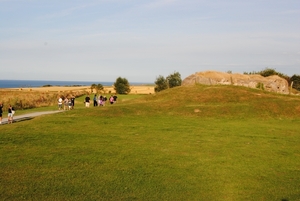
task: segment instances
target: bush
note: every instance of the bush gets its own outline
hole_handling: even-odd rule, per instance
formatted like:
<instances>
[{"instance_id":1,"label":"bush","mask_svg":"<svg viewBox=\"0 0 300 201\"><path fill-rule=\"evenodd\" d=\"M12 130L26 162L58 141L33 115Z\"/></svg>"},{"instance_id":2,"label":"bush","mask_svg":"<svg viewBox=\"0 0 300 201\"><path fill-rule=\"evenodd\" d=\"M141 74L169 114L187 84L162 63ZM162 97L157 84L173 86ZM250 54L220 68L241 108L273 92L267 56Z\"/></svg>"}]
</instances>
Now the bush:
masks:
<instances>
[{"instance_id":1,"label":"bush","mask_svg":"<svg viewBox=\"0 0 300 201\"><path fill-rule=\"evenodd\" d=\"M300 91L300 75L293 75L290 80L292 83L293 81L293 88L299 91Z\"/></svg>"},{"instance_id":2,"label":"bush","mask_svg":"<svg viewBox=\"0 0 300 201\"><path fill-rule=\"evenodd\" d=\"M114 91L115 89L116 93L121 94L126 94L130 93L131 90L130 87L128 80L125 78L118 77L116 80L116 82L114 84Z\"/></svg>"},{"instance_id":3,"label":"bush","mask_svg":"<svg viewBox=\"0 0 300 201\"><path fill-rule=\"evenodd\" d=\"M257 82L256 88L263 90L264 90L264 84L259 82L258 84Z\"/></svg>"},{"instance_id":4,"label":"bush","mask_svg":"<svg viewBox=\"0 0 300 201\"><path fill-rule=\"evenodd\" d=\"M156 93L157 92L158 92L166 89L175 87L180 86L181 86L182 81L181 76L179 72L173 72L175 73L171 74L165 78L161 75L156 78L155 85L156 85L154 89Z\"/></svg>"},{"instance_id":5,"label":"bush","mask_svg":"<svg viewBox=\"0 0 300 201\"><path fill-rule=\"evenodd\" d=\"M91 90L92 92L95 88L96 92L97 93L98 93L105 90L104 89L104 88L102 84L92 84L91 86Z\"/></svg>"},{"instance_id":6,"label":"bush","mask_svg":"<svg viewBox=\"0 0 300 201\"><path fill-rule=\"evenodd\" d=\"M155 82L155 86L156 85L154 89L156 91L154 92L159 92L168 88L167 80L161 75L157 77Z\"/></svg>"},{"instance_id":7,"label":"bush","mask_svg":"<svg viewBox=\"0 0 300 201\"><path fill-rule=\"evenodd\" d=\"M182 81L181 76L179 72L173 72L175 73L171 74L166 78L168 81L169 88L178 87L176 86L181 86Z\"/></svg>"}]
</instances>

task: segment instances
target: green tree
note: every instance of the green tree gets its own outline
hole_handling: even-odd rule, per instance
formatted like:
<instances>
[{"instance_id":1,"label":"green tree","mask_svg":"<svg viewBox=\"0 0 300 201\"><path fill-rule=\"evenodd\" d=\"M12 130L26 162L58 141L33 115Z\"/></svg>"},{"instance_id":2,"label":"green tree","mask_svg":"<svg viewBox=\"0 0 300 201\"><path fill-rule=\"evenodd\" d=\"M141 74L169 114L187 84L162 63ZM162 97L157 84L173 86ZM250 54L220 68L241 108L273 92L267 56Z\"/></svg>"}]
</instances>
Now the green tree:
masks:
<instances>
[{"instance_id":1,"label":"green tree","mask_svg":"<svg viewBox=\"0 0 300 201\"><path fill-rule=\"evenodd\" d=\"M97 92L98 94L99 92L104 90L104 88L102 84L97 84L95 88Z\"/></svg>"},{"instance_id":2,"label":"green tree","mask_svg":"<svg viewBox=\"0 0 300 201\"><path fill-rule=\"evenodd\" d=\"M103 85L101 84L93 84L91 85L91 89L93 92L94 88L98 94L100 92L98 91L103 91L104 89Z\"/></svg>"},{"instance_id":3,"label":"green tree","mask_svg":"<svg viewBox=\"0 0 300 201\"><path fill-rule=\"evenodd\" d=\"M299 91L300 91L300 75L293 75L290 79L291 82L293 82L293 88Z\"/></svg>"},{"instance_id":4,"label":"green tree","mask_svg":"<svg viewBox=\"0 0 300 201\"><path fill-rule=\"evenodd\" d=\"M168 84L166 78L165 78L161 75L160 75L156 78L155 85L156 85L155 88L154 87L155 92L159 92L168 88Z\"/></svg>"},{"instance_id":5,"label":"green tree","mask_svg":"<svg viewBox=\"0 0 300 201\"><path fill-rule=\"evenodd\" d=\"M158 92L166 89L175 87L180 86L181 86L182 81L181 76L179 72L173 72L175 73L171 74L168 76L166 78L161 75L156 78L155 85L156 85L154 89L156 93L157 92Z\"/></svg>"},{"instance_id":6,"label":"green tree","mask_svg":"<svg viewBox=\"0 0 300 201\"><path fill-rule=\"evenodd\" d=\"M173 72L175 73L171 74L166 78L168 82L168 87L171 88L179 86L181 86L182 81L181 76L182 75L178 72Z\"/></svg>"},{"instance_id":7,"label":"green tree","mask_svg":"<svg viewBox=\"0 0 300 201\"><path fill-rule=\"evenodd\" d=\"M125 78L118 77L115 82L114 85L114 90L119 94L127 94L131 91L129 83L127 79Z\"/></svg>"},{"instance_id":8,"label":"green tree","mask_svg":"<svg viewBox=\"0 0 300 201\"><path fill-rule=\"evenodd\" d=\"M90 88L91 88L91 91L92 93L94 88L95 90L97 85L93 83Z\"/></svg>"},{"instance_id":9,"label":"green tree","mask_svg":"<svg viewBox=\"0 0 300 201\"><path fill-rule=\"evenodd\" d=\"M263 76L263 77L267 77L273 75L277 75L281 74L277 72L276 71L275 69L267 68L264 70L259 72L259 74Z\"/></svg>"},{"instance_id":10,"label":"green tree","mask_svg":"<svg viewBox=\"0 0 300 201\"><path fill-rule=\"evenodd\" d=\"M290 77L282 73L278 72L274 69L269 68L265 68L264 70L257 72L249 72L251 73L244 72L244 74L250 74L248 75L255 74L259 74L264 77L273 76L271 75L276 75L284 79L286 79L290 86L291 82Z\"/></svg>"}]
</instances>

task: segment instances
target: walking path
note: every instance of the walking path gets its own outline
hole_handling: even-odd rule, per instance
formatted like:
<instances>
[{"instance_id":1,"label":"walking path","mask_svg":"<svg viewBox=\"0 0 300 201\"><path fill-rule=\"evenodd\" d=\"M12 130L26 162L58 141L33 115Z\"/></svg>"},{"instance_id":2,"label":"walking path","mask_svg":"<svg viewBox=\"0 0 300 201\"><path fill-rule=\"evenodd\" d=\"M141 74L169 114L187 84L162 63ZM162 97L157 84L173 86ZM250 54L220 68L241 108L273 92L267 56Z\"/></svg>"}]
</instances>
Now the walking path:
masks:
<instances>
[{"instance_id":1,"label":"walking path","mask_svg":"<svg viewBox=\"0 0 300 201\"><path fill-rule=\"evenodd\" d=\"M60 112L62 112L65 110L57 110L53 111L46 111L30 113L21 115L17 115L13 117L13 123L22 121L27 120L33 119L34 117L43 115L52 114ZM8 123L7 118L3 118L2 120L2 124L6 124Z\"/></svg>"}]
</instances>

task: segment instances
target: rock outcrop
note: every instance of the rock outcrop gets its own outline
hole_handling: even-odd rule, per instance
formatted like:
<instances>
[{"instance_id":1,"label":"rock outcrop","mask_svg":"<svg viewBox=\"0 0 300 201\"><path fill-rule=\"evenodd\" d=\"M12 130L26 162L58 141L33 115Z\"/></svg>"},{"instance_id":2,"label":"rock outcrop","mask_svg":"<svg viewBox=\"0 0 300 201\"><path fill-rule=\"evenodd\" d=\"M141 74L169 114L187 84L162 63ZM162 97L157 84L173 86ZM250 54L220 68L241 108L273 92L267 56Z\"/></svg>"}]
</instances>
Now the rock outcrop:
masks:
<instances>
[{"instance_id":1,"label":"rock outcrop","mask_svg":"<svg viewBox=\"0 0 300 201\"><path fill-rule=\"evenodd\" d=\"M189 76L182 81L182 85L191 85L196 83L210 85L215 85L219 84L226 85L232 85L249 87L254 88L260 88L257 86L263 86L264 90L277 93L288 94L289 92L289 88L287 80L284 79L276 75L271 76L267 77L264 77L260 75L255 75L233 74L214 71L206 71L202 72L198 72Z\"/></svg>"}]
</instances>

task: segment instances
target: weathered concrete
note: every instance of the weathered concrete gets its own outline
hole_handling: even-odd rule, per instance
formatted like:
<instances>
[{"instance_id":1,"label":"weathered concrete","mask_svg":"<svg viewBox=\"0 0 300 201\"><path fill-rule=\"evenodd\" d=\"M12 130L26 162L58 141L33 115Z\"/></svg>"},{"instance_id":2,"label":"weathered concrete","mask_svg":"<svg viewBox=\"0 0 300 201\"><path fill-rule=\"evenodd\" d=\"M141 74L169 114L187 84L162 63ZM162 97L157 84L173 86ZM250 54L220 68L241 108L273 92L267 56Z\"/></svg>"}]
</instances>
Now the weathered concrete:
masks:
<instances>
[{"instance_id":1,"label":"weathered concrete","mask_svg":"<svg viewBox=\"0 0 300 201\"><path fill-rule=\"evenodd\" d=\"M226 85L230 85L243 86L253 88L257 88L258 84L263 84L264 89L267 91L285 94L289 94L289 88L287 80L284 79L276 75L271 76L267 77L264 77L260 75L256 75L232 74L214 71L205 71L203 72L198 72L189 76L183 80L182 85L191 85L196 83L208 85L215 85L219 84Z\"/></svg>"}]
</instances>

